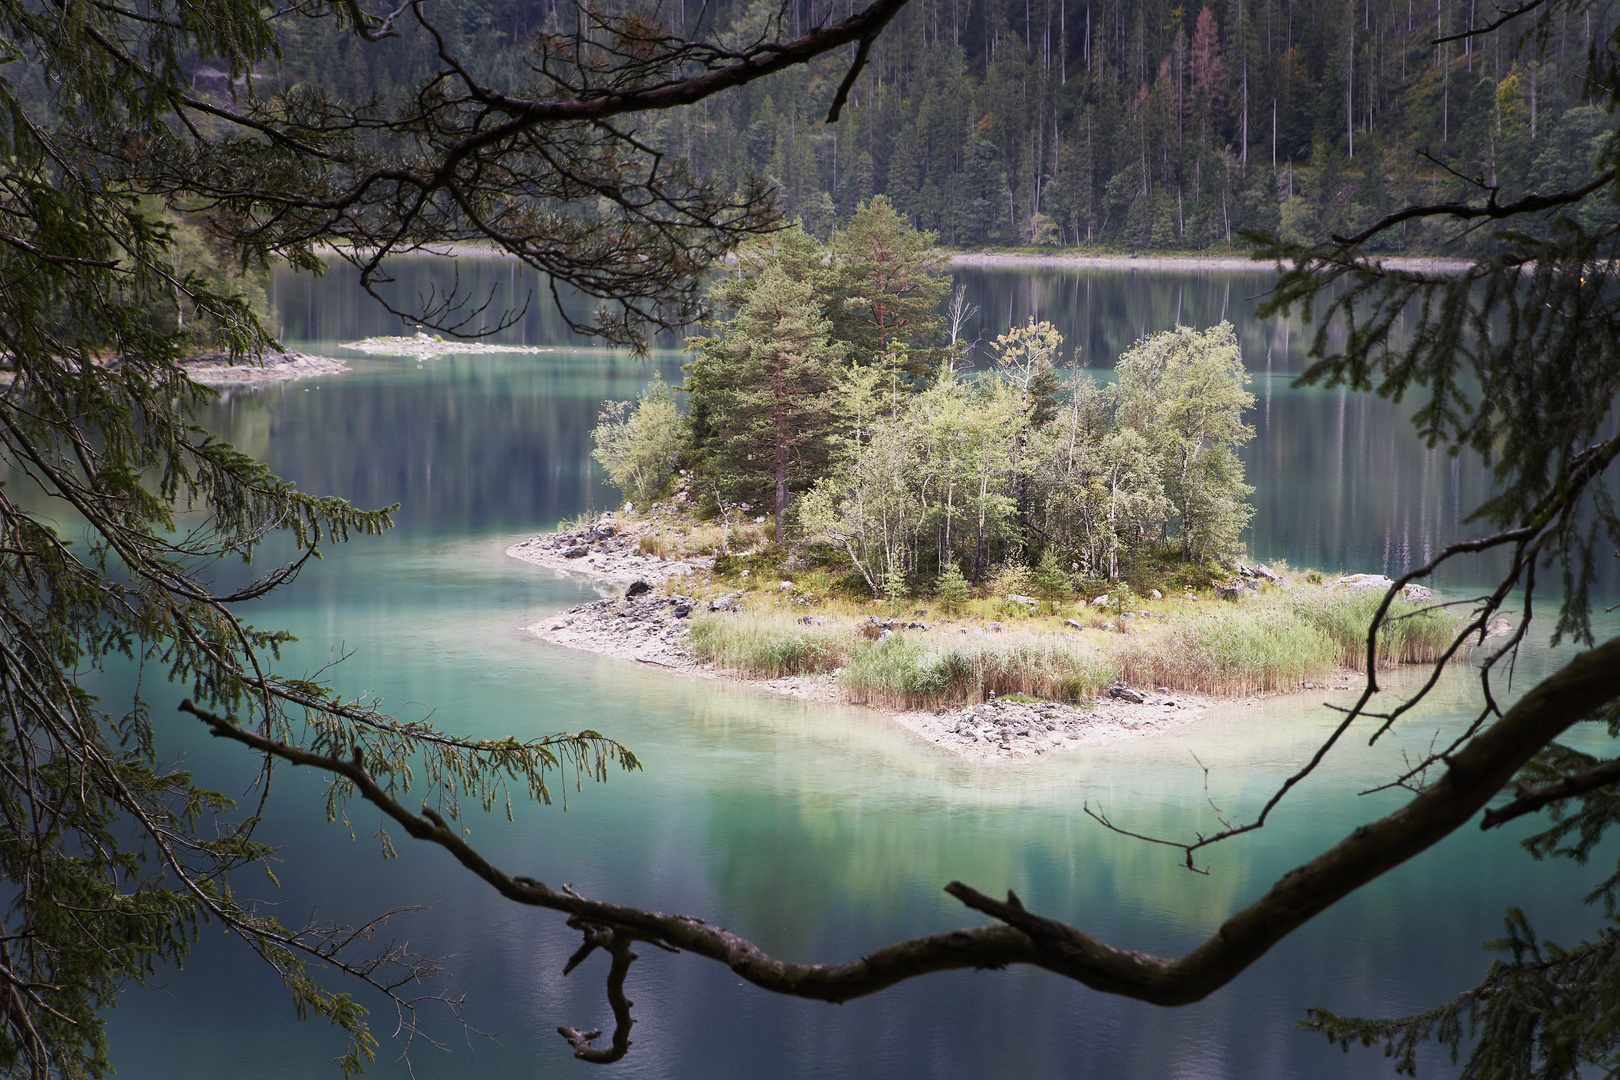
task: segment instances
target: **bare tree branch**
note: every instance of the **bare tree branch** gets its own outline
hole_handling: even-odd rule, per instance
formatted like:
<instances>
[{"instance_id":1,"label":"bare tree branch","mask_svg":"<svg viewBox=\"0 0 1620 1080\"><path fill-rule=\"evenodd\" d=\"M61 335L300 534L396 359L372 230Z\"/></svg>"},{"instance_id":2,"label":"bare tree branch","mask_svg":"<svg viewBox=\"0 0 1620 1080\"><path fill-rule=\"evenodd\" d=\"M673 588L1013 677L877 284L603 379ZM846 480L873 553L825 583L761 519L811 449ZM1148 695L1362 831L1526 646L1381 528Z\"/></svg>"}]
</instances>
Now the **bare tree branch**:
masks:
<instances>
[{"instance_id":1,"label":"bare tree branch","mask_svg":"<svg viewBox=\"0 0 1620 1080\"><path fill-rule=\"evenodd\" d=\"M1615 181L1613 174L1603 174L1578 187L1547 195L1534 194L1508 204L1497 204L1498 187L1487 187L1488 195L1486 203L1481 206L1461 202L1430 204L1407 207L1386 216L1360 232L1348 237L1335 234L1331 239L1337 244L1351 247L1360 245L1388 229L1410 220L1444 216L1462 220L1482 218L1501 219L1552 209L1578 202Z\"/></svg>"}]
</instances>

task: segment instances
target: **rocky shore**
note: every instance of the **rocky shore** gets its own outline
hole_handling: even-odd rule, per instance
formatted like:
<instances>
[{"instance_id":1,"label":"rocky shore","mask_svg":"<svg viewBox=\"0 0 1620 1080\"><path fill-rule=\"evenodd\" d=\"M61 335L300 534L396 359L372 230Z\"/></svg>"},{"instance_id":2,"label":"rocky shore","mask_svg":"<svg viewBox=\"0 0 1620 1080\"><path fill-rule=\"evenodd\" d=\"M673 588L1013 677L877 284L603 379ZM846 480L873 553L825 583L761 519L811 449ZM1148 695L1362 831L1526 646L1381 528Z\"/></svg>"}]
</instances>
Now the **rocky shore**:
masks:
<instances>
[{"instance_id":1,"label":"rocky shore","mask_svg":"<svg viewBox=\"0 0 1620 1080\"><path fill-rule=\"evenodd\" d=\"M693 615L711 612L718 616L732 607L740 593L700 600L696 595L707 582L713 558L698 556L665 560L642 551L641 540L658 529L656 520L625 520L608 513L589 523L561 532L536 536L507 548L507 555L612 589L613 594L550 616L524 629L540 640L663 669L685 676L741 684L807 702L847 703L844 694L831 673L759 680L696 660L684 643ZM1151 736L1193 722L1217 703L1202 695L1119 688L1096 701L1078 705L1006 699L931 711L871 710L955 756L973 759L1032 759L1073 747Z\"/></svg>"},{"instance_id":2,"label":"rocky shore","mask_svg":"<svg viewBox=\"0 0 1620 1080\"><path fill-rule=\"evenodd\" d=\"M655 586L676 578L708 574L713 568L713 557L693 556L677 559L664 559L641 549L641 541L656 530L656 521L643 520L632 523L617 520L611 511L588 524L552 534L538 535L506 549L509 556L569 574L579 575L610 585L628 585L637 580L645 579Z\"/></svg>"},{"instance_id":3,"label":"rocky shore","mask_svg":"<svg viewBox=\"0 0 1620 1080\"><path fill-rule=\"evenodd\" d=\"M306 378L332 375L348 371L348 365L341 360L290 351L278 354L267 352L261 363L244 363L228 354L208 354L187 359L181 363L194 382L212 386L264 385Z\"/></svg>"}]
</instances>

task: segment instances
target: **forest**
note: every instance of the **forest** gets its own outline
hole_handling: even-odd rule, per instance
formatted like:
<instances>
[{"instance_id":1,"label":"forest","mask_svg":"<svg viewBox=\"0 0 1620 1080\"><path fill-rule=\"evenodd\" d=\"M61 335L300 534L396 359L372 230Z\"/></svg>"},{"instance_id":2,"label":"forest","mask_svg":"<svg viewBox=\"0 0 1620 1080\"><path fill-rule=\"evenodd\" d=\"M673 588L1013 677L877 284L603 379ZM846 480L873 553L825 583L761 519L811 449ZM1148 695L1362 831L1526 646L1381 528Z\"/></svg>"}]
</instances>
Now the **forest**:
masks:
<instances>
[{"instance_id":1,"label":"forest","mask_svg":"<svg viewBox=\"0 0 1620 1080\"><path fill-rule=\"evenodd\" d=\"M1436 42L1486 19L1478 4L1377 0L1219 0L1212 6L1113 0L927 0L907 5L872 46L837 123L825 120L854 48L682 110L637 117L638 139L726 191L759 176L774 190L782 215L824 242L874 195L886 194L901 217L952 247L1090 247L1102 250L1239 251L1249 230L1300 242L1355 231L1410 203L1568 188L1587 175L1608 127L1604 103L1589 99L1583 79L1589 52L1612 28L1602 7L1560 13L1526 38L1508 32ZM385 102L436 70L432 41L410 33L375 48L306 20L282 33L284 57L254 84L304 85L347 100ZM526 66L534 35L558 33L569 9L504 0L437 5L447 48L475 59L495 86L535 81ZM669 0L654 12L668 32L737 46L777 32L794 34L844 10L808 0L777 5ZM1369 250L1468 256L1492 245L1491 231L1412 221L1368 239ZM1589 228L1612 213L1607 205L1585 205L1574 216Z\"/></svg>"}]
</instances>

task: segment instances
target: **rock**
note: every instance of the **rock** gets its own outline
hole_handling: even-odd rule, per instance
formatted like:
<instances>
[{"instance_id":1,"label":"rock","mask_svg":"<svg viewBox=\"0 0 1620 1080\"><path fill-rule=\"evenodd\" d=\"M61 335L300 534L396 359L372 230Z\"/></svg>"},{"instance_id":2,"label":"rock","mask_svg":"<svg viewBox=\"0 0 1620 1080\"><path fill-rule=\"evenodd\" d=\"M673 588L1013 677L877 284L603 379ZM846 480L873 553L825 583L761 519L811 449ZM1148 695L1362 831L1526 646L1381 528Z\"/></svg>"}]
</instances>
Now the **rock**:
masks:
<instances>
[{"instance_id":1,"label":"rock","mask_svg":"<svg viewBox=\"0 0 1620 1080\"><path fill-rule=\"evenodd\" d=\"M986 625L985 630L992 632L1002 632L1003 628L1001 623L998 621L992 621Z\"/></svg>"},{"instance_id":2,"label":"rock","mask_svg":"<svg viewBox=\"0 0 1620 1080\"><path fill-rule=\"evenodd\" d=\"M779 583L778 590L781 591L788 591L794 588L794 584L792 581L784 580Z\"/></svg>"},{"instance_id":3,"label":"rock","mask_svg":"<svg viewBox=\"0 0 1620 1080\"><path fill-rule=\"evenodd\" d=\"M1254 568L1253 575L1274 583L1280 581L1280 577L1263 564Z\"/></svg>"},{"instance_id":4,"label":"rock","mask_svg":"<svg viewBox=\"0 0 1620 1080\"><path fill-rule=\"evenodd\" d=\"M628 586L625 592L625 598L628 600L642 595L652 590L652 585L644 579L637 579Z\"/></svg>"},{"instance_id":5,"label":"rock","mask_svg":"<svg viewBox=\"0 0 1620 1080\"><path fill-rule=\"evenodd\" d=\"M1515 630L1515 627L1505 619L1499 618L1488 624L1486 637L1489 638L1511 633Z\"/></svg>"},{"instance_id":6,"label":"rock","mask_svg":"<svg viewBox=\"0 0 1620 1080\"><path fill-rule=\"evenodd\" d=\"M1231 583L1216 583L1214 587L1218 598L1223 600L1234 601L1239 599L1245 590L1240 582Z\"/></svg>"},{"instance_id":7,"label":"rock","mask_svg":"<svg viewBox=\"0 0 1620 1080\"><path fill-rule=\"evenodd\" d=\"M1108 631L1117 631L1118 627L1112 622L1106 622L1101 625L1100 629Z\"/></svg>"},{"instance_id":8,"label":"rock","mask_svg":"<svg viewBox=\"0 0 1620 1080\"><path fill-rule=\"evenodd\" d=\"M1402 597L1409 603L1416 605L1432 603L1435 598L1433 591L1427 587L1413 583L1409 583L1402 588Z\"/></svg>"},{"instance_id":9,"label":"rock","mask_svg":"<svg viewBox=\"0 0 1620 1080\"><path fill-rule=\"evenodd\" d=\"M570 559L574 559L583 557L588 553L588 549L582 545L578 545L568 549L563 552L564 557Z\"/></svg>"},{"instance_id":10,"label":"rock","mask_svg":"<svg viewBox=\"0 0 1620 1080\"><path fill-rule=\"evenodd\" d=\"M1338 578L1328 586L1332 590L1350 590L1357 591L1373 589L1380 590L1387 590L1393 585L1393 581L1386 576L1371 574L1355 574Z\"/></svg>"},{"instance_id":11,"label":"rock","mask_svg":"<svg viewBox=\"0 0 1620 1080\"><path fill-rule=\"evenodd\" d=\"M1097 597L1091 601L1089 606L1094 607L1106 607L1110 602L1110 598L1107 594Z\"/></svg>"},{"instance_id":12,"label":"rock","mask_svg":"<svg viewBox=\"0 0 1620 1080\"><path fill-rule=\"evenodd\" d=\"M927 625L919 621L914 621L906 623L906 629L925 631L928 629Z\"/></svg>"},{"instance_id":13,"label":"rock","mask_svg":"<svg viewBox=\"0 0 1620 1080\"><path fill-rule=\"evenodd\" d=\"M1135 612L1128 611L1121 614L1121 619L1133 619L1137 617Z\"/></svg>"},{"instance_id":14,"label":"rock","mask_svg":"<svg viewBox=\"0 0 1620 1080\"><path fill-rule=\"evenodd\" d=\"M1154 600L1159 600L1163 598L1162 594L1159 590L1155 589L1150 591L1150 598Z\"/></svg>"},{"instance_id":15,"label":"rock","mask_svg":"<svg viewBox=\"0 0 1620 1080\"><path fill-rule=\"evenodd\" d=\"M674 616L678 619L683 619L689 616L693 608L692 602L684 600L676 603L673 609Z\"/></svg>"},{"instance_id":16,"label":"rock","mask_svg":"<svg viewBox=\"0 0 1620 1080\"><path fill-rule=\"evenodd\" d=\"M1012 602L1022 604L1033 607L1038 607L1040 601L1031 597L1014 594L1010 594L1005 598Z\"/></svg>"},{"instance_id":17,"label":"rock","mask_svg":"<svg viewBox=\"0 0 1620 1080\"><path fill-rule=\"evenodd\" d=\"M1126 686L1113 686L1108 692L1110 697L1134 704L1143 704L1145 699L1142 694Z\"/></svg>"},{"instance_id":18,"label":"rock","mask_svg":"<svg viewBox=\"0 0 1620 1080\"><path fill-rule=\"evenodd\" d=\"M802 624L807 625L824 625L826 622L826 618L822 616L816 616L806 615L800 617L798 621Z\"/></svg>"},{"instance_id":19,"label":"rock","mask_svg":"<svg viewBox=\"0 0 1620 1080\"><path fill-rule=\"evenodd\" d=\"M891 629L885 628L878 634L878 641L891 636L895 633L892 629Z\"/></svg>"},{"instance_id":20,"label":"rock","mask_svg":"<svg viewBox=\"0 0 1620 1080\"><path fill-rule=\"evenodd\" d=\"M1075 630L1083 630L1082 624L1072 618L1064 620L1064 625Z\"/></svg>"}]
</instances>

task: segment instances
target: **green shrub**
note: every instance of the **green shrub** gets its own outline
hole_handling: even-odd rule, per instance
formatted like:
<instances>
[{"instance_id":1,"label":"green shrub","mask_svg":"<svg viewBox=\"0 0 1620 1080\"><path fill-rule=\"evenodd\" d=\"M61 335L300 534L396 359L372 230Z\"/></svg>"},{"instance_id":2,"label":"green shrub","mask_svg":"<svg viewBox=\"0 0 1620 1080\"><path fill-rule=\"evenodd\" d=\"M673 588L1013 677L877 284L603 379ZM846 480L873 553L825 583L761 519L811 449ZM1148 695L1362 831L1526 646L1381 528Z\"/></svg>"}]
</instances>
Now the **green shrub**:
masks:
<instances>
[{"instance_id":1,"label":"green shrub","mask_svg":"<svg viewBox=\"0 0 1620 1080\"><path fill-rule=\"evenodd\" d=\"M936 601L942 610L948 614L959 614L966 606L970 597L969 586L958 564L953 560L947 563L939 577L936 588Z\"/></svg>"},{"instance_id":2,"label":"green shrub","mask_svg":"<svg viewBox=\"0 0 1620 1080\"><path fill-rule=\"evenodd\" d=\"M1054 613L1060 605L1075 599L1074 582L1070 573L1064 569L1056 554L1050 548L1042 556L1033 574L1033 585L1036 596L1047 602Z\"/></svg>"},{"instance_id":3,"label":"green shrub","mask_svg":"<svg viewBox=\"0 0 1620 1080\"><path fill-rule=\"evenodd\" d=\"M676 468L683 445L686 421L678 413L673 390L656 376L633 405L628 402L605 402L592 435L594 446L591 456L605 468L611 482L634 504L643 506L655 499Z\"/></svg>"}]
</instances>

